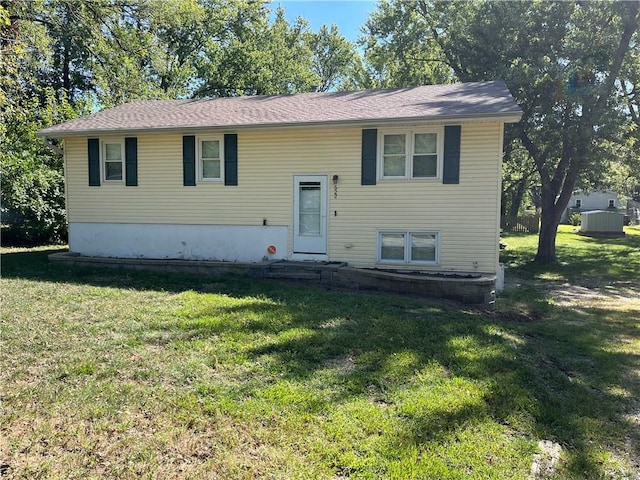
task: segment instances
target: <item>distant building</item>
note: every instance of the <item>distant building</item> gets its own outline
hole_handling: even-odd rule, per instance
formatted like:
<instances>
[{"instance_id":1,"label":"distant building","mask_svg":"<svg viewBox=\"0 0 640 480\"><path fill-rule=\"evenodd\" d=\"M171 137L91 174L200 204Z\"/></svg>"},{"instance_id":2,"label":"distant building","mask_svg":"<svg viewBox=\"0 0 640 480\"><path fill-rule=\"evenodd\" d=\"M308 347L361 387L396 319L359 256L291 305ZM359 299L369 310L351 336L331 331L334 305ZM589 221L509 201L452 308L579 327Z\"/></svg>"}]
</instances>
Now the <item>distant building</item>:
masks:
<instances>
[{"instance_id":1,"label":"distant building","mask_svg":"<svg viewBox=\"0 0 640 480\"><path fill-rule=\"evenodd\" d=\"M563 213L561 220L562 223L567 223L570 217L575 213L579 213L597 210L610 210L615 211L625 206L621 205L617 193L612 191L593 191L587 193L577 189L572 195L567 207Z\"/></svg>"}]
</instances>

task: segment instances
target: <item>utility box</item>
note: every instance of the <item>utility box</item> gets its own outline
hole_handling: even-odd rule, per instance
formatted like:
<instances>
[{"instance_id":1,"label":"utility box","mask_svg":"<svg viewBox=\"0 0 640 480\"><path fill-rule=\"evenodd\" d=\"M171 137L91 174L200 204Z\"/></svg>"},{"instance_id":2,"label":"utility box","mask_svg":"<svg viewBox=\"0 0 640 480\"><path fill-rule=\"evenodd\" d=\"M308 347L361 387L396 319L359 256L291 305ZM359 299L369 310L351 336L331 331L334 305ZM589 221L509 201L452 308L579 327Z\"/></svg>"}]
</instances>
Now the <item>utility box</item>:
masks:
<instances>
[{"instance_id":1,"label":"utility box","mask_svg":"<svg viewBox=\"0 0 640 480\"><path fill-rule=\"evenodd\" d=\"M624 218L624 214L615 212L600 210L581 213L581 228L579 233L585 235L620 236L624 236L625 234L623 230Z\"/></svg>"}]
</instances>

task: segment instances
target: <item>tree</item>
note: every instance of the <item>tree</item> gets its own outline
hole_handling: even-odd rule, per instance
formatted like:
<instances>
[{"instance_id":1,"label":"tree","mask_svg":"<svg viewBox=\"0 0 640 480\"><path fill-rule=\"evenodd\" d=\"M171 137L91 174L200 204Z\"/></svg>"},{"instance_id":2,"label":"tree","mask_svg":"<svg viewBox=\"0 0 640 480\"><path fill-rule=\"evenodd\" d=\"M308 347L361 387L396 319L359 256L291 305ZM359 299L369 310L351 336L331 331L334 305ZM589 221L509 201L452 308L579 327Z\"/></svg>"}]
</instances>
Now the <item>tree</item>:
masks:
<instances>
[{"instance_id":1,"label":"tree","mask_svg":"<svg viewBox=\"0 0 640 480\"><path fill-rule=\"evenodd\" d=\"M313 53L313 63L311 69L319 80L317 91L342 90L350 86L355 72L361 65L361 59L353 44L340 35L337 25L326 26L322 25L318 32L310 35L310 47Z\"/></svg>"},{"instance_id":2,"label":"tree","mask_svg":"<svg viewBox=\"0 0 640 480\"><path fill-rule=\"evenodd\" d=\"M437 63L449 69L445 80L474 81L504 79L524 112L522 122L506 129L506 144L517 138L534 162L541 187L542 218L536 262L548 263L556 261L555 245L556 231L562 214L579 179L602 163L599 146L619 128L623 121L620 108L622 96L614 84L628 59L627 53L638 48L639 2L604 3L600 2L433 2L414 0L409 2L381 3L379 10L366 24L367 46L374 52L385 52L392 66L403 65L415 58L418 64ZM390 69L391 78L401 80L419 70L416 66ZM433 73L429 79L439 80ZM413 81L425 81L419 77Z\"/></svg>"},{"instance_id":3,"label":"tree","mask_svg":"<svg viewBox=\"0 0 640 480\"><path fill-rule=\"evenodd\" d=\"M618 141L607 144L612 159L618 160L613 162L611 180L618 188L622 192L633 197L635 201L640 201L640 49L637 45L629 53L629 60L624 63L619 82L619 87L624 96L628 113L626 125L619 132Z\"/></svg>"},{"instance_id":4,"label":"tree","mask_svg":"<svg viewBox=\"0 0 640 480\"><path fill-rule=\"evenodd\" d=\"M636 201L640 201L640 127L634 122L629 121L618 130L617 138L603 142L602 146L603 154L607 160L607 167L603 177L604 186L625 196L630 196Z\"/></svg>"},{"instance_id":5,"label":"tree","mask_svg":"<svg viewBox=\"0 0 640 480\"><path fill-rule=\"evenodd\" d=\"M272 22L268 21L268 11L264 5L251 2L251 9L244 8L229 25L233 33L223 44L211 43L205 46L198 68L201 84L194 94L199 97L243 95L265 95L309 92L314 86L321 91L350 88L354 85L351 79L355 71L361 67L361 60L353 44L341 36L336 26L322 26L317 33L311 32L307 21L300 17L290 24L286 19L284 9L279 6Z\"/></svg>"},{"instance_id":6,"label":"tree","mask_svg":"<svg viewBox=\"0 0 640 480\"><path fill-rule=\"evenodd\" d=\"M292 24L287 23L283 9L279 6L274 21L269 25L268 12L263 5L254 6L254 10L239 12L236 21L231 24L234 34L223 45L217 44L207 45L199 65L199 73L202 83L194 95L200 97L246 95L264 95L283 94L309 91L315 77L311 71L312 61L312 53L308 42L309 32L308 23L300 17Z\"/></svg>"},{"instance_id":7,"label":"tree","mask_svg":"<svg viewBox=\"0 0 640 480\"><path fill-rule=\"evenodd\" d=\"M503 161L502 180L502 214L513 217L519 214L523 206L523 202L527 196L531 197L531 192L537 181L535 165L528 153L519 142L516 141L506 142L504 156L508 161ZM534 204L538 203L536 198L529 198Z\"/></svg>"},{"instance_id":8,"label":"tree","mask_svg":"<svg viewBox=\"0 0 640 480\"><path fill-rule=\"evenodd\" d=\"M66 235L66 221L64 207L64 186L62 170L62 155L53 151L35 136L35 132L44 126L71 118L77 114L65 97L60 97L52 87L35 88L34 82L51 46L41 25L31 24L22 25L11 18L16 11L0 5L0 79L0 166L2 173L1 203L2 207L2 231L3 241L11 243L37 243L62 240ZM14 7L26 6L14 3Z\"/></svg>"}]
</instances>

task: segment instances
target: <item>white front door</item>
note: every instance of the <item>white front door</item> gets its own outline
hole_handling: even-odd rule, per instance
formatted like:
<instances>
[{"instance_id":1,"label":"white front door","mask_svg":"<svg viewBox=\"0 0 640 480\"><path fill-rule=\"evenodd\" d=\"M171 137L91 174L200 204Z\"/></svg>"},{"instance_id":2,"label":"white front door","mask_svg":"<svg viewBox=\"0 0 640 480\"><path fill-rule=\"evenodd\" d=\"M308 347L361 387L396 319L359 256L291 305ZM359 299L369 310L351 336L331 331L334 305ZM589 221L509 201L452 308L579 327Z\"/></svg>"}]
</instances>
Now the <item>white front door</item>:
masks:
<instances>
[{"instance_id":1,"label":"white front door","mask_svg":"<svg viewBox=\"0 0 640 480\"><path fill-rule=\"evenodd\" d=\"M294 179L294 215L293 254L319 254L323 255L327 253L327 175L296 175Z\"/></svg>"}]
</instances>

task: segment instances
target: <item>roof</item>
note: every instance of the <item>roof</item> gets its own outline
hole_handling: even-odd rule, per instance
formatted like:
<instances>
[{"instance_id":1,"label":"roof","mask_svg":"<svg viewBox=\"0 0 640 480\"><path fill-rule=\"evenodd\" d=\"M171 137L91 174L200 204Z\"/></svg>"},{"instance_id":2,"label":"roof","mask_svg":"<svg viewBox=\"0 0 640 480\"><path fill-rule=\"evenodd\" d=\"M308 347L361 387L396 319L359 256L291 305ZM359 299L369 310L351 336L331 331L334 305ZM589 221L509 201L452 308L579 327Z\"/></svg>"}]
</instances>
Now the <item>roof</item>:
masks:
<instances>
[{"instance_id":1,"label":"roof","mask_svg":"<svg viewBox=\"0 0 640 480\"><path fill-rule=\"evenodd\" d=\"M156 130L173 130L260 126L288 126L295 125L393 122L417 120L445 120L500 117L505 121L518 122L522 113L503 81L465 83L345 92L308 93L287 95L227 97L207 99L171 100L151 100L135 101L43 129L38 132L40 137L61 138L66 136Z\"/></svg>"}]
</instances>

